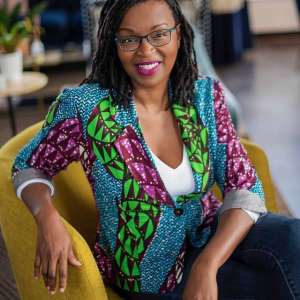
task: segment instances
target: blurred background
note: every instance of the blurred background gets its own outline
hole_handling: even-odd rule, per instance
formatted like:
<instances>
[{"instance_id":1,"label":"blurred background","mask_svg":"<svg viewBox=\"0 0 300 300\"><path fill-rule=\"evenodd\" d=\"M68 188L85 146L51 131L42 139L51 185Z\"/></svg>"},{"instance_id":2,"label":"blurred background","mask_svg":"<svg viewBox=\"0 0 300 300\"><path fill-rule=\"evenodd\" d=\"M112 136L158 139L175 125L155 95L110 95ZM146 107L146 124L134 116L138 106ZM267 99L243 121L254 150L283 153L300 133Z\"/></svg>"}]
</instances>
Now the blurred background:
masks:
<instances>
[{"instance_id":1,"label":"blurred background","mask_svg":"<svg viewBox=\"0 0 300 300\"><path fill-rule=\"evenodd\" d=\"M180 2L183 10L195 30L195 45L200 74L217 77L222 81L226 91L227 101L235 126L241 137L246 137L263 147L267 154L277 193L277 201L280 211L285 214L300 217L300 186L299 182L300 158L300 16L300 0L185 0ZM104 1L88 0L51 0L47 1L31 0L0 0L0 147L13 136L27 127L41 120L45 115L50 105L63 87L79 85L89 71L92 58L97 45L97 21ZM4 245L0 234L0 299L18 299Z\"/></svg>"}]
</instances>

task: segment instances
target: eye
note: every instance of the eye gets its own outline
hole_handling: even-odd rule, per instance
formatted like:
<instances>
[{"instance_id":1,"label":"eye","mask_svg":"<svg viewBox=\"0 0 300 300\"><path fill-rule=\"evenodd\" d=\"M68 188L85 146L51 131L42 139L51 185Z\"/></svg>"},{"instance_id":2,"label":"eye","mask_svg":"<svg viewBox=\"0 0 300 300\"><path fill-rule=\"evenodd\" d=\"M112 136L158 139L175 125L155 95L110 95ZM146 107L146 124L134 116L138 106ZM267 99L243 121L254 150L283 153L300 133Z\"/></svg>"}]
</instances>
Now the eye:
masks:
<instances>
[{"instance_id":1,"label":"eye","mask_svg":"<svg viewBox=\"0 0 300 300\"><path fill-rule=\"evenodd\" d=\"M118 39L119 43L124 44L129 44L136 43L138 42L138 38L133 36L126 36L122 37L119 37Z\"/></svg>"},{"instance_id":2,"label":"eye","mask_svg":"<svg viewBox=\"0 0 300 300\"><path fill-rule=\"evenodd\" d=\"M151 38L155 39L159 39L167 37L169 33L167 32L169 31L161 30L163 31L158 31L154 32L151 34Z\"/></svg>"}]
</instances>

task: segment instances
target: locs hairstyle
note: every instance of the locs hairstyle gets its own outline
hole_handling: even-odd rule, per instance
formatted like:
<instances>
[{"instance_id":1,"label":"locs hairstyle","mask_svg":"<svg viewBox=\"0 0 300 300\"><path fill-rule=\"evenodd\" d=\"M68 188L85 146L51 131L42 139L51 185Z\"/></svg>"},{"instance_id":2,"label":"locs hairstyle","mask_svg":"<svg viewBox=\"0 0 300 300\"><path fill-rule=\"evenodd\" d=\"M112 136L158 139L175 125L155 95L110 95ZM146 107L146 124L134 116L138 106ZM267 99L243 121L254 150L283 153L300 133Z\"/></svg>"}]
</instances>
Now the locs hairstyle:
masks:
<instances>
[{"instance_id":1,"label":"locs hairstyle","mask_svg":"<svg viewBox=\"0 0 300 300\"><path fill-rule=\"evenodd\" d=\"M117 54L116 44L114 38L124 16L129 9L140 2L145 2L148 0L107 0L104 5L100 14L98 31L97 35L98 41L98 47L93 59L91 72L88 76L82 83L98 83L101 87L109 89L114 101L119 104L128 105L128 98L132 96L132 86L131 81L122 66ZM177 0L159 0L167 2L173 14L176 24L180 24L181 34L181 42L176 61L171 73L170 77L172 89L172 101L176 100L176 102L183 105L187 105L192 102L194 95L194 82L197 78L198 74L195 51L193 46L194 36L193 30L183 14Z\"/></svg>"}]
</instances>

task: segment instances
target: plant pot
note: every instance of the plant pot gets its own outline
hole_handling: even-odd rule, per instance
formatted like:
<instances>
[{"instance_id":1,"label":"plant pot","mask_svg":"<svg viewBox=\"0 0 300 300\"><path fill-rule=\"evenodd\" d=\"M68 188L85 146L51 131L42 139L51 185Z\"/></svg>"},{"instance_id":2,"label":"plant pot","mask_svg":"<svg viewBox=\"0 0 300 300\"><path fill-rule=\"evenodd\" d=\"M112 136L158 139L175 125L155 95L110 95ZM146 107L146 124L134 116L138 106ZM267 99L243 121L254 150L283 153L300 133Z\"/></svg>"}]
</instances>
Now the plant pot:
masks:
<instances>
[{"instance_id":1,"label":"plant pot","mask_svg":"<svg viewBox=\"0 0 300 300\"><path fill-rule=\"evenodd\" d=\"M23 59L22 54L19 50L15 52L11 53L1 53L0 56L0 68L6 80L10 82L15 82L20 80L22 76L23 68Z\"/></svg>"}]
</instances>

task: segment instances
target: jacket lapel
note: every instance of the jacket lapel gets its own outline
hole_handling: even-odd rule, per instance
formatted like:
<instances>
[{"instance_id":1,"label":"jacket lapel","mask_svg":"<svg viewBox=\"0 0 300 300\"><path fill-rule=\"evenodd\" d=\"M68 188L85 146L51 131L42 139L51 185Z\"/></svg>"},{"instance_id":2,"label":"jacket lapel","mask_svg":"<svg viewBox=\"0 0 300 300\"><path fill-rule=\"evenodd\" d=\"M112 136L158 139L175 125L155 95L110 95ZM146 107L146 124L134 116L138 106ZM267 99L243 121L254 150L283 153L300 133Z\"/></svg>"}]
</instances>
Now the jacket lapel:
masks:
<instances>
[{"instance_id":1,"label":"jacket lapel","mask_svg":"<svg viewBox=\"0 0 300 300\"><path fill-rule=\"evenodd\" d=\"M114 106L109 96L108 98L98 104L91 117L88 129L88 134L93 140L93 150L99 160L105 164L109 162L108 168L114 175L118 179L124 179L127 167L132 176L150 197L159 201L159 203L172 207L174 204L172 198L167 191L155 166L153 158L146 144L139 126L137 119L136 109L133 101L130 101L128 107ZM196 110L193 106L185 107L173 103L172 108L173 113L179 124L182 139L186 147L190 163L192 168L195 185L194 195L205 192L207 188L210 171L210 160L208 156L208 132L201 122ZM113 158L116 163L110 164ZM118 161L116 155L120 157ZM180 200L180 196L176 199Z\"/></svg>"}]
</instances>

